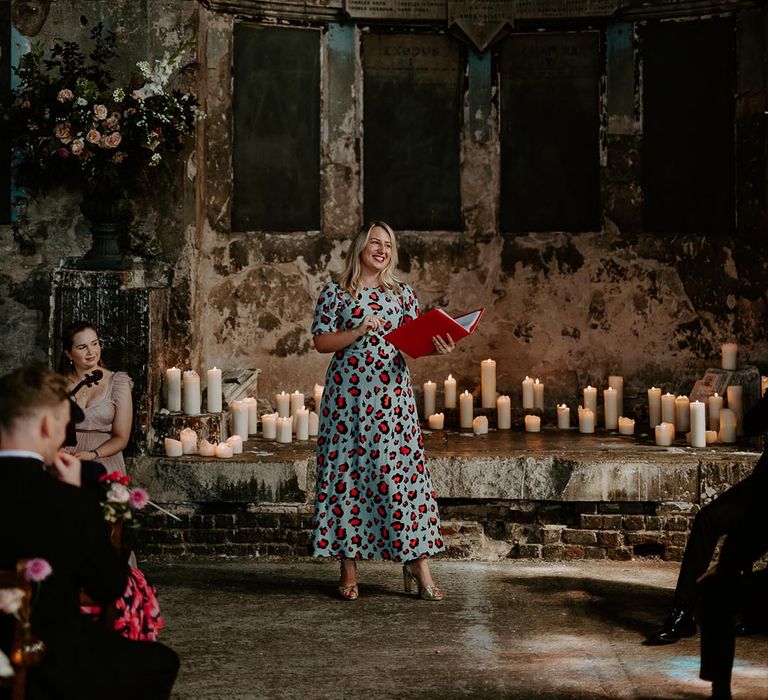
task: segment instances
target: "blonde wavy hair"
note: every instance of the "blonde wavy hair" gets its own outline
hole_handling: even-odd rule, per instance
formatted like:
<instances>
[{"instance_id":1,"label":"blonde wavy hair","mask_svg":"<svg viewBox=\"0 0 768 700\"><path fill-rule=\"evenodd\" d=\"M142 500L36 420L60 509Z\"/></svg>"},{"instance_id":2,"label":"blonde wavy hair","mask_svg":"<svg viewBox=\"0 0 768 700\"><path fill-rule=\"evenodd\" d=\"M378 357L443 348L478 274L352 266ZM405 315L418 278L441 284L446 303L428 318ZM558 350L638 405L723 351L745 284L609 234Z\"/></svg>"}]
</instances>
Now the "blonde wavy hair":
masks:
<instances>
[{"instance_id":1,"label":"blonde wavy hair","mask_svg":"<svg viewBox=\"0 0 768 700\"><path fill-rule=\"evenodd\" d=\"M379 284L385 291L399 295L401 291L401 282L394 273L398 263L398 254L395 234L393 230L387 223L380 221L373 221L363 225L353 240L348 253L345 268L339 279L339 286L355 298L361 287L360 282L362 271L360 259L361 254L368 242L372 230L377 227L384 229L390 235L391 248L389 262L379 275Z\"/></svg>"}]
</instances>

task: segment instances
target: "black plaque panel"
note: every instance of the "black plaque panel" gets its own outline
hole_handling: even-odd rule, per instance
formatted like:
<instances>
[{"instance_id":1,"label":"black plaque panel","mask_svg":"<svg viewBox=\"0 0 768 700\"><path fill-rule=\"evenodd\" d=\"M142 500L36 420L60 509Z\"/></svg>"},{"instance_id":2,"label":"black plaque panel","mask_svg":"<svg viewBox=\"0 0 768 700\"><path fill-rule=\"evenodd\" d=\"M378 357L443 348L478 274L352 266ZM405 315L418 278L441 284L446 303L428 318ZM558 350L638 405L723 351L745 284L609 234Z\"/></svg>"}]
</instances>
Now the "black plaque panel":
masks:
<instances>
[{"instance_id":1,"label":"black plaque panel","mask_svg":"<svg viewBox=\"0 0 768 700\"><path fill-rule=\"evenodd\" d=\"M650 23L642 34L643 58L643 113L644 133L643 178L646 230L656 232L732 233L735 228L735 156L734 133L735 47L734 24L729 20L710 20L684 23Z\"/></svg>"},{"instance_id":2,"label":"black plaque panel","mask_svg":"<svg viewBox=\"0 0 768 700\"><path fill-rule=\"evenodd\" d=\"M420 35L372 34L364 37L364 212L366 220L383 219L398 229L419 230L461 230L459 147L462 109L461 96L463 51L457 42L448 36Z\"/></svg>"},{"instance_id":3,"label":"black plaque panel","mask_svg":"<svg viewBox=\"0 0 768 700\"><path fill-rule=\"evenodd\" d=\"M9 123L7 116L7 110L10 104L10 80L11 76L10 59L10 24L11 2L0 2L0 223L8 223L10 218L11 175L10 170L11 155L10 148Z\"/></svg>"},{"instance_id":4,"label":"black plaque panel","mask_svg":"<svg viewBox=\"0 0 768 700\"><path fill-rule=\"evenodd\" d=\"M599 228L599 102L600 56L599 36L597 32L553 33L511 36L503 42L500 59L501 106L501 228L505 232L595 230Z\"/></svg>"},{"instance_id":5,"label":"black plaque panel","mask_svg":"<svg viewBox=\"0 0 768 700\"><path fill-rule=\"evenodd\" d=\"M320 35L317 30L265 27L240 24L235 28L234 47L234 116L232 229L236 231L258 230L271 231L295 231L320 230L320 71L319 67Z\"/></svg>"}]
</instances>

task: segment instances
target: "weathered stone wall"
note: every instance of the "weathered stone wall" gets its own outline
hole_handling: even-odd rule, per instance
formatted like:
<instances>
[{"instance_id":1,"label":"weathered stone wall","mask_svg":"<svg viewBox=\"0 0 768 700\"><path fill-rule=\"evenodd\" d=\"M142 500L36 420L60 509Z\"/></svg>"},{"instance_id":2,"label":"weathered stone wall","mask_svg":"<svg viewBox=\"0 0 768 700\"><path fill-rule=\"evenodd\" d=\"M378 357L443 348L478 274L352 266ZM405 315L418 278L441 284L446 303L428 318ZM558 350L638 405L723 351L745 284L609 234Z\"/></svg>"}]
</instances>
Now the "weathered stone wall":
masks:
<instances>
[{"instance_id":1,"label":"weathered stone wall","mask_svg":"<svg viewBox=\"0 0 768 700\"><path fill-rule=\"evenodd\" d=\"M478 362L489 355L498 361L499 389L516 395L524 375L540 376L547 385L547 403L575 401L580 386L604 383L608 374L624 374L626 398L641 397L649 384L663 385L665 390L687 391L706 367L718 362L720 342L730 338L740 342L741 356L768 372L768 326L765 322L768 249L765 245L765 122L754 122L766 105L764 61L740 60L739 84L750 86L749 98L739 97L736 119L750 126L741 130L737 169L754 168L763 187L740 190L738 233L732 237L648 234L642 228L642 104L635 55L607 84L632 84L623 102L604 99L606 125L602 153L602 229L596 232L505 235L498 230L498 113L495 99L487 106L487 138L474 139L466 113L462 145L462 232L403 232L399 238L402 277L416 288L423 307L438 305L455 312L482 305L488 312L476 335L448 359L428 358L411 364L415 383L454 373L463 388L473 388L479 379ZM207 114L197 147L179 167L179 188L138 204L139 229L154 236L161 256L173 269L166 364L260 367L262 396L278 390L308 389L323 377L327 359L313 351L308 331L317 293L330 274L341 270L347 237L361 222L361 76L359 51L342 51L352 30L358 47L359 29L333 24L323 33L322 132L323 231L293 233L232 233L229 229L231 182L231 68L232 26L243 16L209 11L191 0L92 2L61 0L53 5L38 39L82 38L98 19L119 31L124 66L161 55L197 31L199 59L184 78L195 83ZM34 252L27 255L6 226L0 230L0 320L9 333L0 354L2 370L31 357L46 358L50 271L60 257L85 251L87 236L75 197L53 192L27 209L18 234L34 244ZM739 24L742 39L749 30L750 50L765 58L765 14L756 13ZM254 16L275 3L252 3ZM475 101L465 94L466 111ZM304 11L297 3L291 17Z\"/></svg>"}]
</instances>

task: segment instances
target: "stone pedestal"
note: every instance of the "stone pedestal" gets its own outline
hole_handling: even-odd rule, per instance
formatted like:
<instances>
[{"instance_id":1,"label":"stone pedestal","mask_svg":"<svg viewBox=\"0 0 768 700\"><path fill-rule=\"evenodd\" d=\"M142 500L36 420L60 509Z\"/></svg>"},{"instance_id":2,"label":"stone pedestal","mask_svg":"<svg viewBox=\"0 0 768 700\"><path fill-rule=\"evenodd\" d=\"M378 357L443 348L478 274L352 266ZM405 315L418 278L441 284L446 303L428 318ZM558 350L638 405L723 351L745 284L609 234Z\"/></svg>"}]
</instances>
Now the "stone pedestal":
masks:
<instances>
[{"instance_id":1,"label":"stone pedestal","mask_svg":"<svg viewBox=\"0 0 768 700\"><path fill-rule=\"evenodd\" d=\"M151 441L152 419L161 390L161 374L164 363L169 284L168 269L157 266L152 268L121 271L93 271L59 268L53 271L49 334L50 360L58 368L62 349L62 330L70 323L81 320L94 324L98 330L102 344L102 363L112 371L126 371L133 380L134 421L131 448L146 452Z\"/></svg>"}]
</instances>

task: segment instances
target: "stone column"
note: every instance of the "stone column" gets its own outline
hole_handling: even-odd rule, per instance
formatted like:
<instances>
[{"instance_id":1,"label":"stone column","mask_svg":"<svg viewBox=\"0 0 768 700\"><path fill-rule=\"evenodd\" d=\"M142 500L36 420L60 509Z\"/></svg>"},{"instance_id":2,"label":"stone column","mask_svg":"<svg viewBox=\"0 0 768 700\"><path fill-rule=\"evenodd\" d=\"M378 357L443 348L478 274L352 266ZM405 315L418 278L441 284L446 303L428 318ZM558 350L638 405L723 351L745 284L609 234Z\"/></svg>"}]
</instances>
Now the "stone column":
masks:
<instances>
[{"instance_id":1,"label":"stone column","mask_svg":"<svg viewBox=\"0 0 768 700\"><path fill-rule=\"evenodd\" d=\"M71 323L82 319L97 326L102 344L102 361L109 370L127 372L133 381L134 421L131 444L140 452L146 452L150 436L152 415L160 399L161 377L165 363L165 340L170 282L167 268L158 266L152 269L140 269L124 271L93 271L58 268L53 271L49 335L49 355L53 366L57 368L60 359L62 330Z\"/></svg>"}]
</instances>

